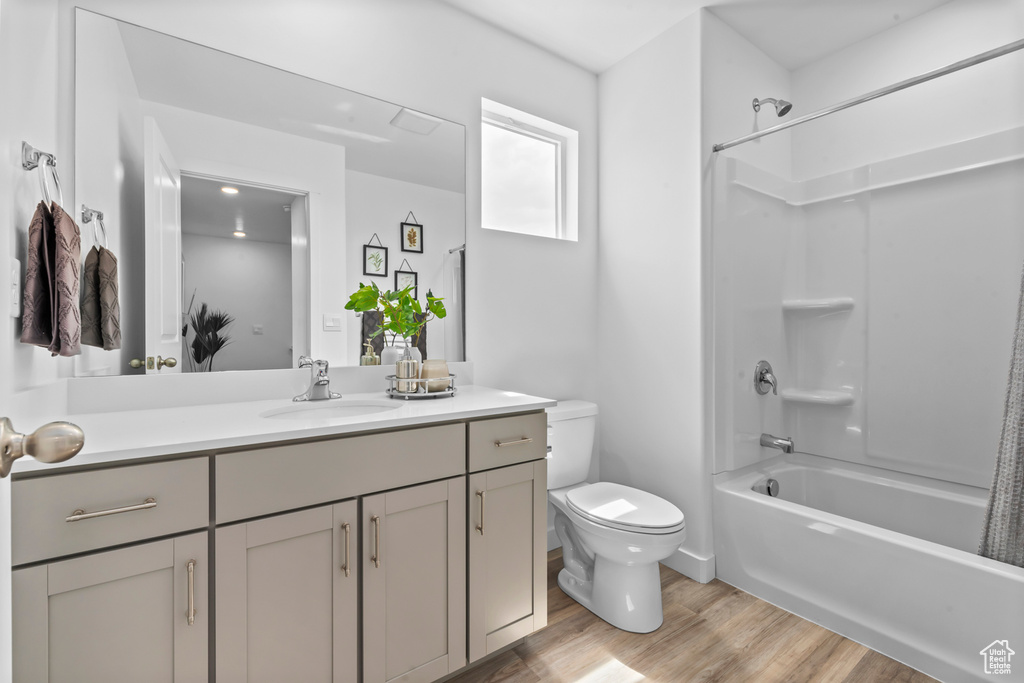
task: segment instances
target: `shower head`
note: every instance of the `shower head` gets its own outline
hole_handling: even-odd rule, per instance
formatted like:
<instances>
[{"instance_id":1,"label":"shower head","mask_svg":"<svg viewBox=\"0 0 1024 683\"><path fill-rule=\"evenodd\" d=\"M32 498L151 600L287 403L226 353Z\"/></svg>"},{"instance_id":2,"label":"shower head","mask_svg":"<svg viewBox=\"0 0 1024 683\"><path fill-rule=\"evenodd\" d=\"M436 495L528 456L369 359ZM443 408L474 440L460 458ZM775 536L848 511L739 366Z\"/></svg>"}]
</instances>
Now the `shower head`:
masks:
<instances>
[{"instance_id":1,"label":"shower head","mask_svg":"<svg viewBox=\"0 0 1024 683\"><path fill-rule=\"evenodd\" d=\"M759 112L762 104L765 103L771 103L775 105L777 116L781 117L789 113L792 108L793 104L783 99L767 98L760 99L755 98L752 104L755 112Z\"/></svg>"}]
</instances>

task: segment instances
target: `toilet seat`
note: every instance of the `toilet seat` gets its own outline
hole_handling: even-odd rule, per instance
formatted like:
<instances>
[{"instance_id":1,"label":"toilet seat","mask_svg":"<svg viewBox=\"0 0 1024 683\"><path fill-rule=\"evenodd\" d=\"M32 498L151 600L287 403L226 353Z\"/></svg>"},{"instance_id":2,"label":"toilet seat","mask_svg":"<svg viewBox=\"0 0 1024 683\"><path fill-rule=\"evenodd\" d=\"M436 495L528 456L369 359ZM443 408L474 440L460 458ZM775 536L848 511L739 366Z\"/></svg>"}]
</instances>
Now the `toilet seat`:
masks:
<instances>
[{"instance_id":1,"label":"toilet seat","mask_svg":"<svg viewBox=\"0 0 1024 683\"><path fill-rule=\"evenodd\" d=\"M651 493L622 485L608 482L602 482L571 489L566 494L566 501L569 508L582 517L599 525L636 533L655 534L668 534L677 532L685 527L684 515L675 505Z\"/></svg>"}]
</instances>

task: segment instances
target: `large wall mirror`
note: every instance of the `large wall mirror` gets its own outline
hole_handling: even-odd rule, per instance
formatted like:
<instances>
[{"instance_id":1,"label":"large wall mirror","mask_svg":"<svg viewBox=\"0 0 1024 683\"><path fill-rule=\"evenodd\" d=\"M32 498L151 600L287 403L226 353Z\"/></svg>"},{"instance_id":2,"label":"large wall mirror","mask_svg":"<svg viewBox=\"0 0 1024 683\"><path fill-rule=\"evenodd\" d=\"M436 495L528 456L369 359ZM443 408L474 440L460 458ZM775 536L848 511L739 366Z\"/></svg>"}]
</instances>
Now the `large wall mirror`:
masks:
<instances>
[{"instance_id":1,"label":"large wall mirror","mask_svg":"<svg viewBox=\"0 0 1024 683\"><path fill-rule=\"evenodd\" d=\"M85 346L74 368L78 376L144 373L129 361L157 356L176 358L177 365L148 372L201 372L295 367L299 355L312 355L337 364L357 365L365 335L363 321L343 307L360 282L374 282L382 289L396 289L396 272L415 273L421 302L428 292L444 297L449 316L426 325L426 356L464 361L465 140L464 126L85 10L76 12L75 192L78 212L84 207L104 213L103 231L97 222L81 223L83 257L94 245L107 247L117 259L122 343L120 351ZM410 244L402 223L416 223L416 244Z\"/></svg>"}]
</instances>

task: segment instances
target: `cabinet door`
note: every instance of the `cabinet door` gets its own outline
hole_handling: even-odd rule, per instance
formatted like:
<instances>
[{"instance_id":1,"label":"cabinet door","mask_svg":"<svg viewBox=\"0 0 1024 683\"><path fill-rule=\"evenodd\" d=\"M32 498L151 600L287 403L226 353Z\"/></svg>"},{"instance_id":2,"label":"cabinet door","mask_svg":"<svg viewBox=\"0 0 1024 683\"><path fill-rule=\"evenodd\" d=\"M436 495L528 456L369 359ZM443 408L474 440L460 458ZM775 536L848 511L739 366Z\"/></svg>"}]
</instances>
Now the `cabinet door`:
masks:
<instances>
[{"instance_id":1,"label":"cabinet door","mask_svg":"<svg viewBox=\"0 0 1024 683\"><path fill-rule=\"evenodd\" d=\"M13 571L14 649L14 680L35 682L116 683L120 682L175 683L206 681L208 677L208 549L207 532L190 535ZM190 603L194 610L191 625L188 616Z\"/></svg>"},{"instance_id":2,"label":"cabinet door","mask_svg":"<svg viewBox=\"0 0 1024 683\"><path fill-rule=\"evenodd\" d=\"M216 530L217 565L216 570L216 668L218 683L287 681L353 683L358 679L358 630L357 501L349 501L222 528Z\"/></svg>"},{"instance_id":3,"label":"cabinet door","mask_svg":"<svg viewBox=\"0 0 1024 683\"><path fill-rule=\"evenodd\" d=\"M547 625L546 574L546 460L540 460L474 474L469 478L469 661L473 661Z\"/></svg>"},{"instance_id":4,"label":"cabinet door","mask_svg":"<svg viewBox=\"0 0 1024 683\"><path fill-rule=\"evenodd\" d=\"M362 518L364 589L363 601L364 683L416 683L433 681L465 665L465 620L466 598L465 567L465 477L460 477L363 498Z\"/></svg>"}]
</instances>

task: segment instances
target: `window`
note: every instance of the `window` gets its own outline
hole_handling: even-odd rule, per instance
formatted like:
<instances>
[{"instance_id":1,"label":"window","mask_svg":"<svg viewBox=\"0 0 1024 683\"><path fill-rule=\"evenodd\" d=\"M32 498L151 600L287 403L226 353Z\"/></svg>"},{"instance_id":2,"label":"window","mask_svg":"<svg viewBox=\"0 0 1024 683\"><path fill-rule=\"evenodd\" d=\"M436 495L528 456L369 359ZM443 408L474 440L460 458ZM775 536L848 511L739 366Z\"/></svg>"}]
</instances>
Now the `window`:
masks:
<instances>
[{"instance_id":1,"label":"window","mask_svg":"<svg viewBox=\"0 0 1024 683\"><path fill-rule=\"evenodd\" d=\"M559 239L577 241L577 203L578 132L565 127L487 99L482 99L481 138L481 184L482 224L484 228Z\"/></svg>"}]
</instances>

